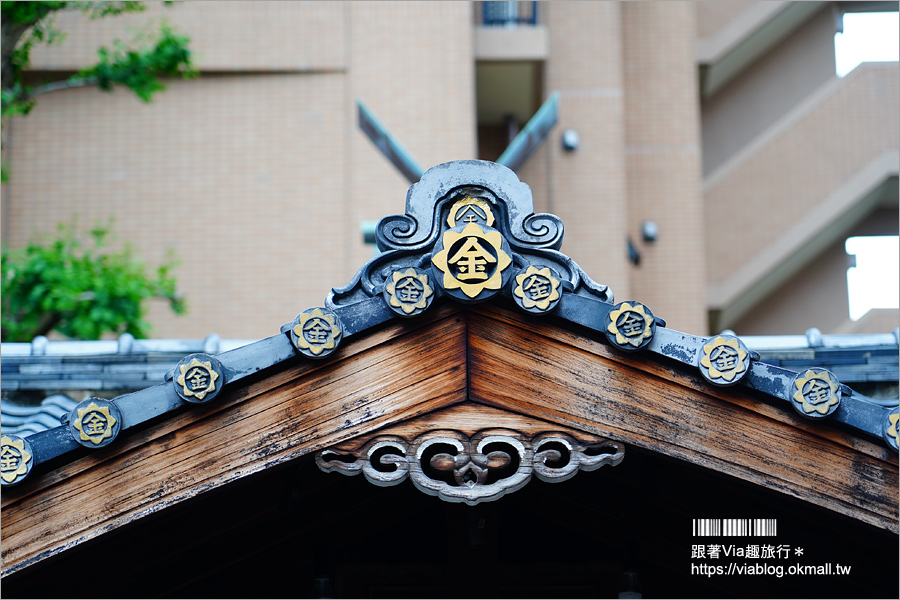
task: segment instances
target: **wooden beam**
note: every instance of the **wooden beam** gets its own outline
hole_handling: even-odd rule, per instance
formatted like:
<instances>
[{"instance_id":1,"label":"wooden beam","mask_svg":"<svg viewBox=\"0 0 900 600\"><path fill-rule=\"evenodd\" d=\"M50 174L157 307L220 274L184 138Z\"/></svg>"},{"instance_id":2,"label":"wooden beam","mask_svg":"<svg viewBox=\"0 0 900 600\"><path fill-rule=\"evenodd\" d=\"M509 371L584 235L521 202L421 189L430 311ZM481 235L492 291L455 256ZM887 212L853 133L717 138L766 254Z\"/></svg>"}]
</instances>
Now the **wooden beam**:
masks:
<instances>
[{"instance_id":1,"label":"wooden beam","mask_svg":"<svg viewBox=\"0 0 900 600\"><path fill-rule=\"evenodd\" d=\"M616 352L590 338L492 307L480 308L469 318L469 398L546 421L554 422L664 454L794 496L896 533L898 529L898 477L897 456L886 448L839 431L832 424L808 422L794 416L790 406L769 406L745 388L718 388L705 383L698 374Z\"/></svg>"},{"instance_id":2,"label":"wooden beam","mask_svg":"<svg viewBox=\"0 0 900 600\"><path fill-rule=\"evenodd\" d=\"M541 433L554 432L566 433L587 444L606 440L600 436L554 423L480 404L467 402L443 409L381 429L368 435L359 436L330 448L334 452L355 453L374 437L396 436L410 442L421 435L440 430L456 430L471 436L484 429L504 428L521 433L524 438L531 438Z\"/></svg>"},{"instance_id":3,"label":"wooden beam","mask_svg":"<svg viewBox=\"0 0 900 600\"><path fill-rule=\"evenodd\" d=\"M212 405L203 405L127 436L123 443L108 447L24 483L21 488L4 492L2 502L2 552L4 576L141 518L229 482L380 427L396 423L466 399L465 317L448 308L421 322L402 322L347 345L335 358L323 363L301 360L257 382L226 393Z\"/></svg>"}]
</instances>

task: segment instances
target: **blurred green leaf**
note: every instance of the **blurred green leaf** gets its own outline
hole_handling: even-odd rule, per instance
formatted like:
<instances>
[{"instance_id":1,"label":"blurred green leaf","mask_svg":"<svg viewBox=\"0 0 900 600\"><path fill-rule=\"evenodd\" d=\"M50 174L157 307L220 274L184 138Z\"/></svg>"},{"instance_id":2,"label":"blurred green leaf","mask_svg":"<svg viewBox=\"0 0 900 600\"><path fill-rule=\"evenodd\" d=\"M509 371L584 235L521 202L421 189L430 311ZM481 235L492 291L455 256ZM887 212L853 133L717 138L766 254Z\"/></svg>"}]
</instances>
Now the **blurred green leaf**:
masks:
<instances>
[{"instance_id":1,"label":"blurred green leaf","mask_svg":"<svg viewBox=\"0 0 900 600\"><path fill-rule=\"evenodd\" d=\"M78 235L74 226L60 225L54 239L31 242L22 249L2 252L2 341L30 341L33 337L56 331L68 337L82 339L98 339L105 333L129 333L139 338L147 337L151 325L144 319L146 299L167 298L174 313L183 314L186 309L184 300L176 291L176 281L172 273L178 261L170 253L165 263L150 272L127 245L119 250L113 250L110 226L95 227L86 235L87 243Z\"/></svg>"},{"instance_id":2,"label":"blurred green leaf","mask_svg":"<svg viewBox=\"0 0 900 600\"><path fill-rule=\"evenodd\" d=\"M165 23L161 26L155 40L134 40L128 45L116 40L111 49L102 46L98 51L98 63L83 69L67 80L49 82L34 86L24 85L23 74L30 64L30 53L35 44L53 44L61 42L65 36L53 27L53 17L61 10L79 10L91 19L144 11L147 3L128 1L118 2L4 1L2 7L2 117L28 114L34 107L36 97L42 93L74 87L94 85L105 91L111 91L116 84L130 88L143 102L149 102L154 94L165 89L162 79L169 77L197 77L198 71L192 62L192 55L187 37L176 33ZM2 163L2 179L5 183L9 177L8 165Z\"/></svg>"}]
</instances>

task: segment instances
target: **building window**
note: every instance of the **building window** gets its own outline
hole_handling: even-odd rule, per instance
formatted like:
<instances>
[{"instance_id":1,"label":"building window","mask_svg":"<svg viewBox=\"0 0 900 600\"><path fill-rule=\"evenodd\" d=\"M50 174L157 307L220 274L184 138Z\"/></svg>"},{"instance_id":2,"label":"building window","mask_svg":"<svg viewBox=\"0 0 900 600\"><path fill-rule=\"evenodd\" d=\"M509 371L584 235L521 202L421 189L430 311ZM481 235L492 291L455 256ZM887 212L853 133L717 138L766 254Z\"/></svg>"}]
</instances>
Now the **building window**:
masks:
<instances>
[{"instance_id":1,"label":"building window","mask_svg":"<svg viewBox=\"0 0 900 600\"><path fill-rule=\"evenodd\" d=\"M503 1L484 1L482 5L482 21L485 26L498 26L513 27L521 25L537 25L537 2Z\"/></svg>"},{"instance_id":2,"label":"building window","mask_svg":"<svg viewBox=\"0 0 900 600\"><path fill-rule=\"evenodd\" d=\"M842 30L835 34L836 73L841 78L863 62L884 61L897 61L900 48L898 41L898 16L896 12L873 13L875 12L846 13L842 17Z\"/></svg>"}]
</instances>

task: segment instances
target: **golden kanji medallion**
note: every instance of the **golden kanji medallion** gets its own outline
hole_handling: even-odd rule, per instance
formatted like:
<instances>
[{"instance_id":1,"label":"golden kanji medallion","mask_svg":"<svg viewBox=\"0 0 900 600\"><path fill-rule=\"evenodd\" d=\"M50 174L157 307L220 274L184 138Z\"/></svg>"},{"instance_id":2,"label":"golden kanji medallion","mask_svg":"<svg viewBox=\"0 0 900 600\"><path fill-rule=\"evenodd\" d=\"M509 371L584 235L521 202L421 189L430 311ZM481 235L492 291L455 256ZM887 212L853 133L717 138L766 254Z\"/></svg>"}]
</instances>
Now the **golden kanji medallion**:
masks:
<instances>
[{"instance_id":1,"label":"golden kanji medallion","mask_svg":"<svg viewBox=\"0 0 900 600\"><path fill-rule=\"evenodd\" d=\"M427 273L415 267L411 267L401 271L394 271L386 281L384 297L389 307L399 315L412 317L424 312L431 303L434 296L434 291L431 286L430 278Z\"/></svg>"},{"instance_id":2,"label":"golden kanji medallion","mask_svg":"<svg viewBox=\"0 0 900 600\"><path fill-rule=\"evenodd\" d=\"M560 292L561 282L552 272L550 267L529 265L525 270L516 275L513 291L513 298L519 306L527 311L538 313L547 312L554 308L561 298Z\"/></svg>"},{"instance_id":3,"label":"golden kanji medallion","mask_svg":"<svg viewBox=\"0 0 900 600\"><path fill-rule=\"evenodd\" d=\"M792 388L794 392L791 399L795 408L801 415L812 418L821 418L832 414L839 406L841 399L840 385L835 376L825 369L809 369L804 373L798 374L794 380Z\"/></svg>"},{"instance_id":4,"label":"golden kanji medallion","mask_svg":"<svg viewBox=\"0 0 900 600\"><path fill-rule=\"evenodd\" d=\"M343 327L338 317L329 310L321 308L304 310L294 321L294 325L291 329L291 338L296 348L302 353L311 358L322 358L333 352L340 342L343 334Z\"/></svg>"},{"instance_id":5,"label":"golden kanji medallion","mask_svg":"<svg viewBox=\"0 0 900 600\"><path fill-rule=\"evenodd\" d=\"M470 197L467 197L454 203L451 208L447 220L448 224L451 228L463 224L474 223L489 227L493 227L494 217L488 202L482 199Z\"/></svg>"},{"instance_id":6,"label":"golden kanji medallion","mask_svg":"<svg viewBox=\"0 0 900 600\"><path fill-rule=\"evenodd\" d=\"M608 340L619 349L629 351L640 350L649 344L655 331L655 319L651 312L645 305L635 302L621 302L610 311L607 318L606 335Z\"/></svg>"},{"instance_id":7,"label":"golden kanji medallion","mask_svg":"<svg viewBox=\"0 0 900 600\"><path fill-rule=\"evenodd\" d=\"M736 383L745 376L748 371L750 362L750 352L739 338L728 335L721 335L714 338L702 347L700 362L700 372L710 382L719 385L731 385Z\"/></svg>"},{"instance_id":8,"label":"golden kanji medallion","mask_svg":"<svg viewBox=\"0 0 900 600\"><path fill-rule=\"evenodd\" d=\"M898 450L898 425L898 421L900 421L900 410L896 406L893 411L886 416L883 427L884 431L883 438L889 446L895 450Z\"/></svg>"},{"instance_id":9,"label":"golden kanji medallion","mask_svg":"<svg viewBox=\"0 0 900 600\"><path fill-rule=\"evenodd\" d=\"M222 369L218 361L212 358L198 355L191 355L183 359L176 368L176 390L181 397L190 402L207 402L217 395L222 386Z\"/></svg>"},{"instance_id":10,"label":"golden kanji medallion","mask_svg":"<svg viewBox=\"0 0 900 600\"><path fill-rule=\"evenodd\" d=\"M99 398L89 398L76 406L70 414L70 431L77 442L86 447L95 448L103 447L114 440L121 428L121 415L118 409L112 402Z\"/></svg>"},{"instance_id":11,"label":"golden kanji medallion","mask_svg":"<svg viewBox=\"0 0 900 600\"><path fill-rule=\"evenodd\" d=\"M0 439L0 481L4 486L16 484L27 476L33 463L33 451L29 442L23 438L15 435L3 435Z\"/></svg>"},{"instance_id":12,"label":"golden kanji medallion","mask_svg":"<svg viewBox=\"0 0 900 600\"><path fill-rule=\"evenodd\" d=\"M458 227L446 231L436 246L436 251L432 258L432 264L443 287L449 294L463 300L481 300L491 296L502 287L506 270L512 262L511 255L503 248L508 246L499 231L473 223L468 223L462 230Z\"/></svg>"}]
</instances>

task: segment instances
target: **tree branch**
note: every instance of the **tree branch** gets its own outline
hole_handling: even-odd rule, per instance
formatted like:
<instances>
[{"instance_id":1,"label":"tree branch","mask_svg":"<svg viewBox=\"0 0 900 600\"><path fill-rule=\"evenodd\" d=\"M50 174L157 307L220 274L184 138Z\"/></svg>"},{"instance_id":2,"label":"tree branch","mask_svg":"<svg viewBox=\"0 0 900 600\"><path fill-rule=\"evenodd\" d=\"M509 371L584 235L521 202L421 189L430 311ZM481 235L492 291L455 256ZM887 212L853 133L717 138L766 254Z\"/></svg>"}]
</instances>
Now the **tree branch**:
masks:
<instances>
[{"instance_id":1,"label":"tree branch","mask_svg":"<svg viewBox=\"0 0 900 600\"><path fill-rule=\"evenodd\" d=\"M73 78L66 80L52 82L38 86L31 91L29 95L29 99L45 93L66 89L95 85L97 82L97 77L89 77L87 78Z\"/></svg>"},{"instance_id":2,"label":"tree branch","mask_svg":"<svg viewBox=\"0 0 900 600\"><path fill-rule=\"evenodd\" d=\"M0 50L2 58L2 85L3 89L11 88L17 76L16 70L12 62L13 53L21 37L34 23L17 23L9 21L3 21L2 26L2 41L0 41Z\"/></svg>"},{"instance_id":3,"label":"tree branch","mask_svg":"<svg viewBox=\"0 0 900 600\"><path fill-rule=\"evenodd\" d=\"M62 316L56 312L51 312L43 315L42 316L40 321L36 327L34 333L31 337L35 337L39 335L45 335L53 330L60 321Z\"/></svg>"}]
</instances>

